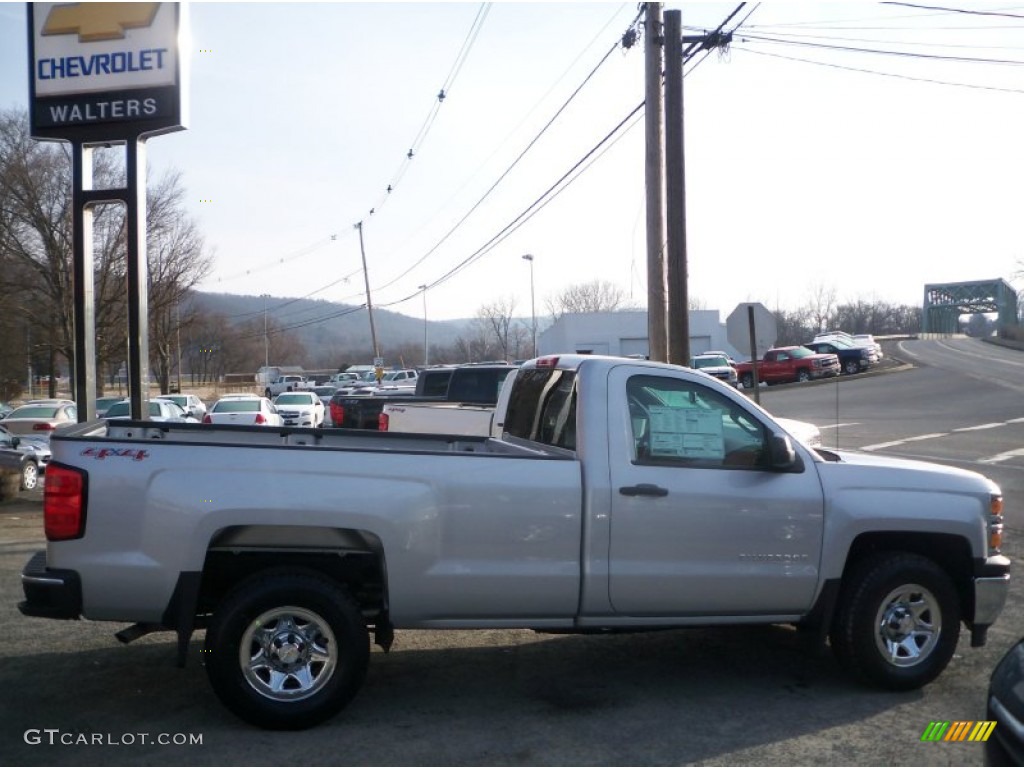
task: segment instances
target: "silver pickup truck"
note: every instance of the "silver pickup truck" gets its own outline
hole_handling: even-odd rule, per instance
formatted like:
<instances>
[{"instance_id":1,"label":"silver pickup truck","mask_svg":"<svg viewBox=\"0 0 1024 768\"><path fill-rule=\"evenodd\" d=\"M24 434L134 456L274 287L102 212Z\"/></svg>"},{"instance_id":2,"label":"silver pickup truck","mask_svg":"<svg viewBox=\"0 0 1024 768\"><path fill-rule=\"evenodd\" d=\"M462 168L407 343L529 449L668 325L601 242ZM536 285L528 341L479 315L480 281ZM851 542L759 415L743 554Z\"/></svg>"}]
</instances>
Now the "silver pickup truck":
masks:
<instances>
[{"instance_id":1,"label":"silver pickup truck","mask_svg":"<svg viewBox=\"0 0 1024 768\"><path fill-rule=\"evenodd\" d=\"M265 728L294 729L312 726L339 712L359 690L368 664L370 635L386 650L401 628L529 628L543 632L613 631L709 625L796 624L833 649L844 669L869 684L905 691L937 678L952 657L964 622L979 646L1006 601L1010 563L1000 552L1003 525L1000 489L980 474L942 466L811 448L792 439L780 424L736 390L690 369L650 362L585 356L531 360L518 371L504 416L502 438L127 422L77 425L54 435L43 508L48 546L24 567L24 615L132 623L117 635L126 642L155 629L176 631L181 665L194 629L205 628L204 662L215 694L240 718Z\"/></svg>"}]
</instances>

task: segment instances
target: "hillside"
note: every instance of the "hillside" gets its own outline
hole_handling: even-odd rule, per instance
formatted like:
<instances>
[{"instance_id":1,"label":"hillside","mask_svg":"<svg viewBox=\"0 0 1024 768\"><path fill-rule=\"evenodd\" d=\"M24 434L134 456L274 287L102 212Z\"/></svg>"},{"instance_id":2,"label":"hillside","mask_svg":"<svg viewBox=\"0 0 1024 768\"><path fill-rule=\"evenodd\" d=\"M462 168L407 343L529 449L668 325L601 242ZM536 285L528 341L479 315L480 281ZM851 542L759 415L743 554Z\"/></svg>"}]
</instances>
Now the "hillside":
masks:
<instances>
[{"instance_id":1,"label":"hillside","mask_svg":"<svg viewBox=\"0 0 1024 768\"><path fill-rule=\"evenodd\" d=\"M308 350L328 348L372 349L368 312L362 307L320 300L304 299L271 296L266 301L267 320L271 325L290 329ZM195 292L192 299L201 310L222 315L234 324L263 323L264 299L259 296ZM379 344L384 351L406 345L423 345L424 319L375 308L374 318ZM429 346L446 346L452 344L458 336L465 333L472 320L431 321L427 320Z\"/></svg>"}]
</instances>

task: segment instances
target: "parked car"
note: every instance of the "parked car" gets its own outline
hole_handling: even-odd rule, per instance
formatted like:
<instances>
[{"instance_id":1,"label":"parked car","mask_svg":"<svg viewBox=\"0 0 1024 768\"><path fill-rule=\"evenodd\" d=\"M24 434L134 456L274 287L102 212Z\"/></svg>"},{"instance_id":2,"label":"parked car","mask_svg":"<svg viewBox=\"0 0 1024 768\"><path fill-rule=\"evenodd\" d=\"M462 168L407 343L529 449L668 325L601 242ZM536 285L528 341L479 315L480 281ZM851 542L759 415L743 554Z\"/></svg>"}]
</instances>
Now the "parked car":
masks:
<instances>
[{"instance_id":1,"label":"parked car","mask_svg":"<svg viewBox=\"0 0 1024 768\"><path fill-rule=\"evenodd\" d=\"M790 346L768 349L761 360L741 362L737 364L737 373L745 389L753 386L755 368L759 381L768 385L797 381L801 382L839 375L841 371L838 357L834 354L818 354L803 346Z\"/></svg>"},{"instance_id":2,"label":"parked car","mask_svg":"<svg viewBox=\"0 0 1024 768\"><path fill-rule=\"evenodd\" d=\"M308 391L301 392L288 392L278 395L273 402L283 421L285 426L316 427L322 426L325 419L325 407L316 392Z\"/></svg>"},{"instance_id":3,"label":"parked car","mask_svg":"<svg viewBox=\"0 0 1024 768\"><path fill-rule=\"evenodd\" d=\"M268 398L253 395L229 395L222 398L216 402L203 419L204 424L227 424L268 426L272 427L283 426L283 420L276 407Z\"/></svg>"},{"instance_id":4,"label":"parked car","mask_svg":"<svg viewBox=\"0 0 1024 768\"><path fill-rule=\"evenodd\" d=\"M984 764L988 766L1015 766L1024 765L1024 638L1010 648L995 667L990 679L986 712L986 721L998 723L984 744Z\"/></svg>"},{"instance_id":5,"label":"parked car","mask_svg":"<svg viewBox=\"0 0 1024 768\"><path fill-rule=\"evenodd\" d=\"M68 400L39 400L31 401L15 409L3 419L3 424L11 433L21 435L47 435L61 425L77 423L77 409L74 403Z\"/></svg>"},{"instance_id":6,"label":"parked car","mask_svg":"<svg viewBox=\"0 0 1024 768\"><path fill-rule=\"evenodd\" d=\"M815 352L825 354L834 354L838 357L842 371L849 375L855 374L864 371L877 364L878 358L874 350L866 347L855 346L837 338L832 340L807 342L804 346Z\"/></svg>"},{"instance_id":7,"label":"parked car","mask_svg":"<svg viewBox=\"0 0 1024 768\"><path fill-rule=\"evenodd\" d=\"M207 412L207 407L201 398L194 394L161 394L158 399L167 400L175 403L187 414L193 417L197 420L201 421Z\"/></svg>"},{"instance_id":8,"label":"parked car","mask_svg":"<svg viewBox=\"0 0 1024 768\"><path fill-rule=\"evenodd\" d=\"M854 343L861 346L867 346L874 349L880 361L884 357L881 346L875 339L872 334L854 334L853 339Z\"/></svg>"},{"instance_id":9,"label":"parked car","mask_svg":"<svg viewBox=\"0 0 1024 768\"><path fill-rule=\"evenodd\" d=\"M328 384L315 387L311 391L318 396L324 407L324 426L333 426L334 423L330 415L330 403L333 396L338 389L338 385L336 384Z\"/></svg>"},{"instance_id":10,"label":"parked car","mask_svg":"<svg viewBox=\"0 0 1024 768\"><path fill-rule=\"evenodd\" d=\"M148 401L148 420L156 422L198 423L198 419L187 414L182 408L172 401L160 398L154 398ZM107 410L103 418L107 420L118 419L131 419L130 400L124 399L110 406Z\"/></svg>"},{"instance_id":11,"label":"parked car","mask_svg":"<svg viewBox=\"0 0 1024 768\"><path fill-rule=\"evenodd\" d=\"M0 425L0 449L10 450L21 454L21 489L26 490L33 490L38 486L39 480L51 458L51 454L48 438L15 435Z\"/></svg>"},{"instance_id":12,"label":"parked car","mask_svg":"<svg viewBox=\"0 0 1024 768\"><path fill-rule=\"evenodd\" d=\"M104 396L96 398L95 406L96 410L96 418L102 418L106 413L107 409L114 404L122 401L125 397L121 396Z\"/></svg>"},{"instance_id":13,"label":"parked car","mask_svg":"<svg viewBox=\"0 0 1024 768\"><path fill-rule=\"evenodd\" d=\"M733 386L738 386L738 376L735 366L731 364L728 357L723 354L704 353L692 357L689 366L721 380Z\"/></svg>"}]
</instances>

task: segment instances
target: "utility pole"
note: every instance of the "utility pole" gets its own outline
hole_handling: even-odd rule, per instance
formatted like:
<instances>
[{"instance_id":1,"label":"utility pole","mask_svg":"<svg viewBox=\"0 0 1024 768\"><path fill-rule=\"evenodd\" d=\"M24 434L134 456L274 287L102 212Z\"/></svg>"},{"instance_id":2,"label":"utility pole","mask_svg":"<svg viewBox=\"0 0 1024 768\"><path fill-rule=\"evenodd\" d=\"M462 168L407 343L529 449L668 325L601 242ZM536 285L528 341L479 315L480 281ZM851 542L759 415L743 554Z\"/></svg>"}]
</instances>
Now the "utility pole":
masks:
<instances>
[{"instance_id":1,"label":"utility pole","mask_svg":"<svg viewBox=\"0 0 1024 768\"><path fill-rule=\"evenodd\" d=\"M683 63L681 10L665 11L665 136L667 235L667 292L668 362L678 365L689 365L690 358L688 296L684 132L683 87Z\"/></svg>"},{"instance_id":2,"label":"utility pole","mask_svg":"<svg viewBox=\"0 0 1024 768\"><path fill-rule=\"evenodd\" d=\"M662 4L648 1L645 5L645 126L646 148L645 156L648 307L649 359L664 362L668 360L666 321L667 323L663 245L665 240L663 159L662 22Z\"/></svg>"},{"instance_id":3,"label":"utility pole","mask_svg":"<svg viewBox=\"0 0 1024 768\"><path fill-rule=\"evenodd\" d=\"M534 277L534 256L531 254L526 254L521 257L530 263L530 283L531 305L532 350L532 357L538 357L537 344L537 328L535 304Z\"/></svg>"},{"instance_id":4,"label":"utility pole","mask_svg":"<svg viewBox=\"0 0 1024 768\"><path fill-rule=\"evenodd\" d=\"M363 223L360 221L356 226L359 232L359 236L366 294L366 301L369 318L371 334L371 338L375 360L374 365L377 367L376 361L381 357L376 334L373 312L365 251L363 233Z\"/></svg>"},{"instance_id":5,"label":"utility pole","mask_svg":"<svg viewBox=\"0 0 1024 768\"><path fill-rule=\"evenodd\" d=\"M423 297L424 334L424 366L429 365L428 340L427 310L426 293L428 286L424 284L418 287L422 291Z\"/></svg>"}]
</instances>

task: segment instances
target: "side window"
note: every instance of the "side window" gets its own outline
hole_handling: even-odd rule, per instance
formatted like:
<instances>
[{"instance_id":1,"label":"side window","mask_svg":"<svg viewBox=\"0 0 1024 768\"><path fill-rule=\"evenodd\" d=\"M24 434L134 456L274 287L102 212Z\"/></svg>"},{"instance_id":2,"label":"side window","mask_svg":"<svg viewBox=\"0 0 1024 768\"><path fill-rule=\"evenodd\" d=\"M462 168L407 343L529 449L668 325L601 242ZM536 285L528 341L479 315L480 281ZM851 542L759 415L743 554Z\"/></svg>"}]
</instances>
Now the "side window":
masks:
<instances>
[{"instance_id":1,"label":"side window","mask_svg":"<svg viewBox=\"0 0 1024 768\"><path fill-rule=\"evenodd\" d=\"M699 384L665 377L641 375L631 377L627 384L627 396L633 442L633 462L642 465L670 465L705 468L757 468L767 466L768 457L768 439L765 427L745 410L722 395Z\"/></svg>"}]
</instances>

